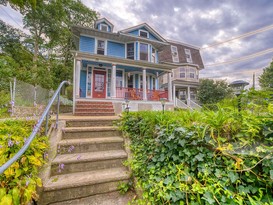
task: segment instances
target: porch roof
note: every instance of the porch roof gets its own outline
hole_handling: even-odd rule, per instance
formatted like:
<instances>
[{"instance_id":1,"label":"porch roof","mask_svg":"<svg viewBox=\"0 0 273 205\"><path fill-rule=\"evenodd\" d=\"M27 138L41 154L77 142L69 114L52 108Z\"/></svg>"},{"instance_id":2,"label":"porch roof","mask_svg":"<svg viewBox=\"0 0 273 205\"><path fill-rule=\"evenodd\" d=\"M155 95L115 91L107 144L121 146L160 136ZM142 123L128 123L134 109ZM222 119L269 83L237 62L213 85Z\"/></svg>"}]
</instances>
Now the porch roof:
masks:
<instances>
[{"instance_id":1,"label":"porch roof","mask_svg":"<svg viewBox=\"0 0 273 205\"><path fill-rule=\"evenodd\" d=\"M119 32L117 33L108 32L104 31L100 31L96 29L86 27L78 26L72 26L72 31L75 36L80 37L80 35L89 35L95 37L103 38L120 42L127 43L125 42L139 41L148 43L152 44L155 48L159 49L162 47L170 45L169 43L143 38L136 36L131 35L124 33Z\"/></svg>"},{"instance_id":2,"label":"porch roof","mask_svg":"<svg viewBox=\"0 0 273 205\"><path fill-rule=\"evenodd\" d=\"M174 69L177 68L177 65L173 65L169 64L161 63L158 64L140 60L134 60L121 58L103 55L94 54L83 52L76 51L72 51L73 54L75 59L80 60L89 60L98 62L102 62L113 64L118 64L126 66L130 66L142 69L144 68L152 70L157 70L171 72L173 68Z\"/></svg>"}]
</instances>

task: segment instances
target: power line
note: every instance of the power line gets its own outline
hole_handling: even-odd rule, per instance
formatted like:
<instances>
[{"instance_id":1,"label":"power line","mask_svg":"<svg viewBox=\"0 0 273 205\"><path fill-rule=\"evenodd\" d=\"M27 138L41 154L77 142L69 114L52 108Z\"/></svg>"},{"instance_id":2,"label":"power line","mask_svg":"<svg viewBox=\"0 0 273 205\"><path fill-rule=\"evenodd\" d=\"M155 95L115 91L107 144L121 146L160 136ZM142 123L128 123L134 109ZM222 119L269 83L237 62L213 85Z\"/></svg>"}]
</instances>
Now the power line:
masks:
<instances>
[{"instance_id":1,"label":"power line","mask_svg":"<svg viewBox=\"0 0 273 205\"><path fill-rule=\"evenodd\" d=\"M239 35L230 39L215 43L209 45L202 48L199 49L202 50L213 47L235 40L248 37L253 35L267 31L273 29L273 24L270 25L265 27L252 31Z\"/></svg>"},{"instance_id":2,"label":"power line","mask_svg":"<svg viewBox=\"0 0 273 205\"><path fill-rule=\"evenodd\" d=\"M205 67L209 67L221 65L230 64L234 63L248 60L254 58L267 54L273 52L273 48L269 48L271 49L264 50L256 53L241 57L237 58L227 61L216 63L205 65Z\"/></svg>"},{"instance_id":3,"label":"power line","mask_svg":"<svg viewBox=\"0 0 273 205\"><path fill-rule=\"evenodd\" d=\"M5 12L7 16L8 15L18 26L24 30L24 29L13 17L6 12L4 8L0 7L4 12L4 14Z\"/></svg>"}]
</instances>

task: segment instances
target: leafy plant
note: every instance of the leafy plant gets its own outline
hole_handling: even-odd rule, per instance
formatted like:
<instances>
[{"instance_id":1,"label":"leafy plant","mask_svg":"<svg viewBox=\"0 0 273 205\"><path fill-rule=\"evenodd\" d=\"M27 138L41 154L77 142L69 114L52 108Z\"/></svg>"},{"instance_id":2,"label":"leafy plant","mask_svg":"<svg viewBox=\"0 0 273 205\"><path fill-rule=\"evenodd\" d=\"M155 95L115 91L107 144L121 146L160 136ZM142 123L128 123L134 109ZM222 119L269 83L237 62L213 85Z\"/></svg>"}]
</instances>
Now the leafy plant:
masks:
<instances>
[{"instance_id":1,"label":"leafy plant","mask_svg":"<svg viewBox=\"0 0 273 205\"><path fill-rule=\"evenodd\" d=\"M124 115L120 123L120 127L124 134L130 138L133 158L129 163L134 176L143 192L142 198L134 202L138 204L209 204L272 204L273 173L272 147L272 132L273 128L272 111L268 105L268 111L258 115L247 109L240 112L230 107L222 107L218 105L216 111L206 110L200 111L189 111L167 112L163 114L159 112L140 112Z\"/></svg>"},{"instance_id":2,"label":"leafy plant","mask_svg":"<svg viewBox=\"0 0 273 205\"><path fill-rule=\"evenodd\" d=\"M48 147L47 137L43 136L38 136L31 144L28 150L23 154L21 158L11 165L4 173L0 175L0 205L15 205L28 204L32 199L36 199L39 197L36 193L36 186L42 186L41 180L38 176L39 167L41 167L45 162L46 156L45 152ZM4 121L0 122L0 165L2 165L15 155L28 139L27 138L31 132L35 125L35 121L24 121L15 120L11 121Z\"/></svg>"},{"instance_id":3,"label":"leafy plant","mask_svg":"<svg viewBox=\"0 0 273 205\"><path fill-rule=\"evenodd\" d=\"M131 188L132 186L130 182L126 183L122 182L123 183L119 183L118 187L119 193L123 195L127 193Z\"/></svg>"}]
</instances>

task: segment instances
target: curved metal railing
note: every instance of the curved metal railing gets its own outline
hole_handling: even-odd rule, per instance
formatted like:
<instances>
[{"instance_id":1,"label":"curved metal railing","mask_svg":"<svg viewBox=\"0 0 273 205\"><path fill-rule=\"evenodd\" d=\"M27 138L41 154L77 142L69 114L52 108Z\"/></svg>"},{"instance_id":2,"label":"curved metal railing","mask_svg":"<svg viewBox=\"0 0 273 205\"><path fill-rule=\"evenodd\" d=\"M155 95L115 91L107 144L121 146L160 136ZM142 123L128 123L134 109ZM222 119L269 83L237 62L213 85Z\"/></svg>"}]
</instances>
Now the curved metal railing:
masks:
<instances>
[{"instance_id":1,"label":"curved metal railing","mask_svg":"<svg viewBox=\"0 0 273 205\"><path fill-rule=\"evenodd\" d=\"M22 148L10 159L4 164L0 167L0 174L1 174L7 169L16 161L21 157L28 148L35 137L41 126L45 118L48 122L48 117L50 109L56 98L57 98L57 105L56 124L56 129L58 126L58 120L60 101L60 91L64 84L69 84L71 83L67 81L63 81L55 92L47 106L44 111L38 122L35 126L31 134L26 141L26 142ZM47 121L46 124L46 131L44 132L47 132Z\"/></svg>"}]
</instances>

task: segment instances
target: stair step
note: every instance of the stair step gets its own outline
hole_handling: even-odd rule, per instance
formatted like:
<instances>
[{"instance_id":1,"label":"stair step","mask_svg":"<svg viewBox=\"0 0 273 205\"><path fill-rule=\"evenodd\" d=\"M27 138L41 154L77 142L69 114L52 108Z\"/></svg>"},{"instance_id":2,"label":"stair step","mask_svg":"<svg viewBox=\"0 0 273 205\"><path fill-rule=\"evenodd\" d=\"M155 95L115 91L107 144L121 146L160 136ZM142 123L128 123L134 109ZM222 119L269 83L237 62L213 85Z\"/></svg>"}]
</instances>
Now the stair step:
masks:
<instances>
[{"instance_id":1,"label":"stair step","mask_svg":"<svg viewBox=\"0 0 273 205\"><path fill-rule=\"evenodd\" d=\"M114 168L108 169L95 171L81 172L69 174L60 175L52 176L44 185L44 192L42 196L43 202L45 204L64 201L67 200L80 198L89 196L101 193L105 193L109 192L116 191L119 183L128 181L130 176L128 172L125 168Z\"/></svg>"},{"instance_id":2,"label":"stair step","mask_svg":"<svg viewBox=\"0 0 273 205\"><path fill-rule=\"evenodd\" d=\"M103 104L78 104L77 103L76 108L103 108L108 109L106 108L110 109L113 109L113 105Z\"/></svg>"},{"instance_id":3,"label":"stair step","mask_svg":"<svg viewBox=\"0 0 273 205\"><path fill-rule=\"evenodd\" d=\"M107 113L105 112L113 113L114 111L114 109L112 108L108 109L110 108L80 108L76 107L75 112L89 112L87 113L91 112L91 113L95 112L99 113L97 112L102 113L100 112Z\"/></svg>"},{"instance_id":4,"label":"stair step","mask_svg":"<svg viewBox=\"0 0 273 205\"><path fill-rule=\"evenodd\" d=\"M82 119L76 119L75 117L72 119L66 119L66 127L86 127L103 126L111 126L115 123L118 118L119 117L114 116L113 117L109 117L97 118L99 117L93 118L95 117L90 118L82 117Z\"/></svg>"},{"instance_id":5,"label":"stair step","mask_svg":"<svg viewBox=\"0 0 273 205\"><path fill-rule=\"evenodd\" d=\"M87 112L89 113L85 112L75 112L75 115L78 116L113 116L116 114L113 112L98 112L100 113L96 112Z\"/></svg>"},{"instance_id":6,"label":"stair step","mask_svg":"<svg viewBox=\"0 0 273 205\"><path fill-rule=\"evenodd\" d=\"M77 153L92 152L101 151L112 150L116 150L123 149L123 141L124 141L122 137L104 137L102 138L92 138L72 139L65 139L61 140L58 144L59 148L59 152L60 154L71 153Z\"/></svg>"},{"instance_id":7,"label":"stair step","mask_svg":"<svg viewBox=\"0 0 273 205\"><path fill-rule=\"evenodd\" d=\"M91 105L97 105L98 104L103 105L101 104L106 105L113 105L112 102L97 101L76 101L76 105L80 104Z\"/></svg>"},{"instance_id":8,"label":"stair step","mask_svg":"<svg viewBox=\"0 0 273 205\"><path fill-rule=\"evenodd\" d=\"M88 171L102 169L112 168L123 167L123 161L127 159L127 153L123 150L113 150L111 151L92 152L86 153L69 154L57 155L57 157L52 161L51 168L51 176L57 175L60 174L65 174L77 172ZM62 163L63 169L58 168Z\"/></svg>"},{"instance_id":9,"label":"stair step","mask_svg":"<svg viewBox=\"0 0 273 205\"><path fill-rule=\"evenodd\" d=\"M115 127L111 126L105 126L103 127L68 127L63 129L63 139L82 138L103 137L107 137L118 136L122 133Z\"/></svg>"}]
</instances>

